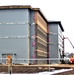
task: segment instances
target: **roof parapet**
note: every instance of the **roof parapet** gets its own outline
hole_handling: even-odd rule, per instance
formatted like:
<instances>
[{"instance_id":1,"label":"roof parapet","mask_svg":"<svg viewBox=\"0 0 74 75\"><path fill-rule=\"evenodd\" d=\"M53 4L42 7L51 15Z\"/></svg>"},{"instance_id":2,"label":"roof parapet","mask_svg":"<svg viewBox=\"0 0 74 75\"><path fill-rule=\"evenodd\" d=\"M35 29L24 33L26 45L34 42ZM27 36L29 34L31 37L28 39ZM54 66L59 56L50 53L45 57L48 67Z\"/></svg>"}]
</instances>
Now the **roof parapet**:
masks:
<instances>
[{"instance_id":1,"label":"roof parapet","mask_svg":"<svg viewBox=\"0 0 74 75\"><path fill-rule=\"evenodd\" d=\"M64 32L64 29L61 23L61 21L49 21L48 24L59 24L60 27L63 32Z\"/></svg>"}]
</instances>

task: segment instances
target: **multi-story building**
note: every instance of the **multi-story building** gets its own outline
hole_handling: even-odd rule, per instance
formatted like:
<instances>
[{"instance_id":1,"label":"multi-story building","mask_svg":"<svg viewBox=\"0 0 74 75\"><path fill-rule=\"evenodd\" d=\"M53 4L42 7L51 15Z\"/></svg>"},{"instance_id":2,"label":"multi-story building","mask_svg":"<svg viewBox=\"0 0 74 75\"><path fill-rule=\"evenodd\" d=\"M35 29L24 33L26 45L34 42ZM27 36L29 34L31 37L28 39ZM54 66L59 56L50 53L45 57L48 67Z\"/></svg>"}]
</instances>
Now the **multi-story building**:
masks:
<instances>
[{"instance_id":1,"label":"multi-story building","mask_svg":"<svg viewBox=\"0 0 74 75\"><path fill-rule=\"evenodd\" d=\"M39 59L40 58L46 58L48 57L47 46L47 25L48 21L47 20L43 14L40 10L39 8L33 8L30 6L0 6L0 58L9 58L16 59L16 60L11 61L16 64L24 63L27 64L47 64L47 60L33 60L37 58ZM0 63L8 63L8 60L0 60Z\"/></svg>"},{"instance_id":2,"label":"multi-story building","mask_svg":"<svg viewBox=\"0 0 74 75\"><path fill-rule=\"evenodd\" d=\"M51 58L50 63L60 63L60 60L59 60L62 57L62 53L64 49L64 44L63 44L63 34L62 33L64 30L60 21L51 21L49 22L49 27L48 28L49 29L49 33L48 34L49 34L49 39L48 39L49 40L49 43L48 44L49 44L49 58ZM60 58L58 59L58 58Z\"/></svg>"},{"instance_id":3,"label":"multi-story building","mask_svg":"<svg viewBox=\"0 0 74 75\"><path fill-rule=\"evenodd\" d=\"M61 22L55 22L57 21L49 22L48 21L43 14L39 8L33 8L30 6L0 6L0 58L5 59L3 60L0 59L0 63L4 63L5 64L9 62L11 62L6 59L6 58L11 59L9 58L15 59L12 62L12 63L17 64L23 64L21 63L30 64L45 64L49 63L49 60L46 59L55 58L59 58L61 57L61 53L63 50L62 37L63 39L62 32L63 30L64 32L63 26L62 28ZM59 61L55 60L57 61L51 61L51 63L58 63ZM45 60L40 60L40 59L44 59Z\"/></svg>"}]
</instances>

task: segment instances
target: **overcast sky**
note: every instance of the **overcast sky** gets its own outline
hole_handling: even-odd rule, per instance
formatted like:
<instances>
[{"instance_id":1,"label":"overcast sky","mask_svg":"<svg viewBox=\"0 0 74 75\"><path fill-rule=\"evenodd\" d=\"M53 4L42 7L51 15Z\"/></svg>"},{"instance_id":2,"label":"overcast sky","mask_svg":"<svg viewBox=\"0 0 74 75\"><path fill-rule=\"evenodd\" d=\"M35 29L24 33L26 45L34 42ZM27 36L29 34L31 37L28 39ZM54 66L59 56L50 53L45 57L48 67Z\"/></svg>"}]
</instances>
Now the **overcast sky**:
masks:
<instances>
[{"instance_id":1,"label":"overcast sky","mask_svg":"<svg viewBox=\"0 0 74 75\"><path fill-rule=\"evenodd\" d=\"M41 10L48 20L54 20L59 21L57 20L61 21L62 25L64 29L65 30L63 34L65 35L63 36L69 37L69 38L72 42L74 45L74 0L0 0L0 4L1 6L4 5L31 5L32 7L36 7L41 9ZM65 40L65 52L70 52L68 53L74 52L74 50L70 44L68 40Z\"/></svg>"}]
</instances>

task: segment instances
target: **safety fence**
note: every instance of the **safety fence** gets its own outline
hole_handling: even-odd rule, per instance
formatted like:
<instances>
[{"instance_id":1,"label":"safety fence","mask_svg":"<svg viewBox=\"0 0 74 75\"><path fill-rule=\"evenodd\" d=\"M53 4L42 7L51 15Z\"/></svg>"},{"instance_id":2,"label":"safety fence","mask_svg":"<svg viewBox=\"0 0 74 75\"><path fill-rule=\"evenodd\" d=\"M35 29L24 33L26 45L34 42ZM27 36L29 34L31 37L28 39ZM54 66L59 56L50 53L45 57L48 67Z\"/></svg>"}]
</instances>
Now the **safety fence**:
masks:
<instances>
[{"instance_id":1,"label":"safety fence","mask_svg":"<svg viewBox=\"0 0 74 75\"><path fill-rule=\"evenodd\" d=\"M32 62L32 61L43 61L44 59L46 61L48 60L50 65L50 61L60 61L60 60L65 60L63 58L38 58L38 59L32 58L32 59L23 59L23 58L19 58L19 59L0 58L0 64L1 66L0 67L2 67L2 68L0 68L0 72L1 72L1 70L3 70L4 69L5 70L5 68L4 67L6 67L6 71L5 72L10 74L13 73L13 68L14 68L14 66L13 65L15 65L15 67L18 67L16 66L16 63L17 65L22 65L21 69L24 66L27 64L28 61ZM18 70L19 68L14 69L14 70ZM39 64L35 64L35 65L39 65ZM6 61L6 63L4 63ZM40 64L41 66L42 64ZM3 73L4 71L2 71ZM24 62L23 61L24 61ZM27 62L26 61L27 61ZM25 62L26 62L26 63ZM28 65L29 65L29 64ZM33 64L34 65L34 64ZM44 65L44 64L43 64ZM7 71L7 72L6 72Z\"/></svg>"}]
</instances>

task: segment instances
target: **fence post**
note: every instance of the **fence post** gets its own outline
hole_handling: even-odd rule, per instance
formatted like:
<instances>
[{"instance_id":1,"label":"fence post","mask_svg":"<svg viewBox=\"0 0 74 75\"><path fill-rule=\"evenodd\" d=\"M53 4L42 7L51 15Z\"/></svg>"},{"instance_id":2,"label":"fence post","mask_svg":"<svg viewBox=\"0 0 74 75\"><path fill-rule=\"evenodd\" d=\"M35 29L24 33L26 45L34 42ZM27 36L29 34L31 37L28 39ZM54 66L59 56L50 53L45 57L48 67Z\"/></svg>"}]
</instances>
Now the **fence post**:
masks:
<instances>
[{"instance_id":1,"label":"fence post","mask_svg":"<svg viewBox=\"0 0 74 75\"><path fill-rule=\"evenodd\" d=\"M7 59L10 61L8 65L8 73L11 75L12 73L12 58L9 58L11 59Z\"/></svg>"}]
</instances>

